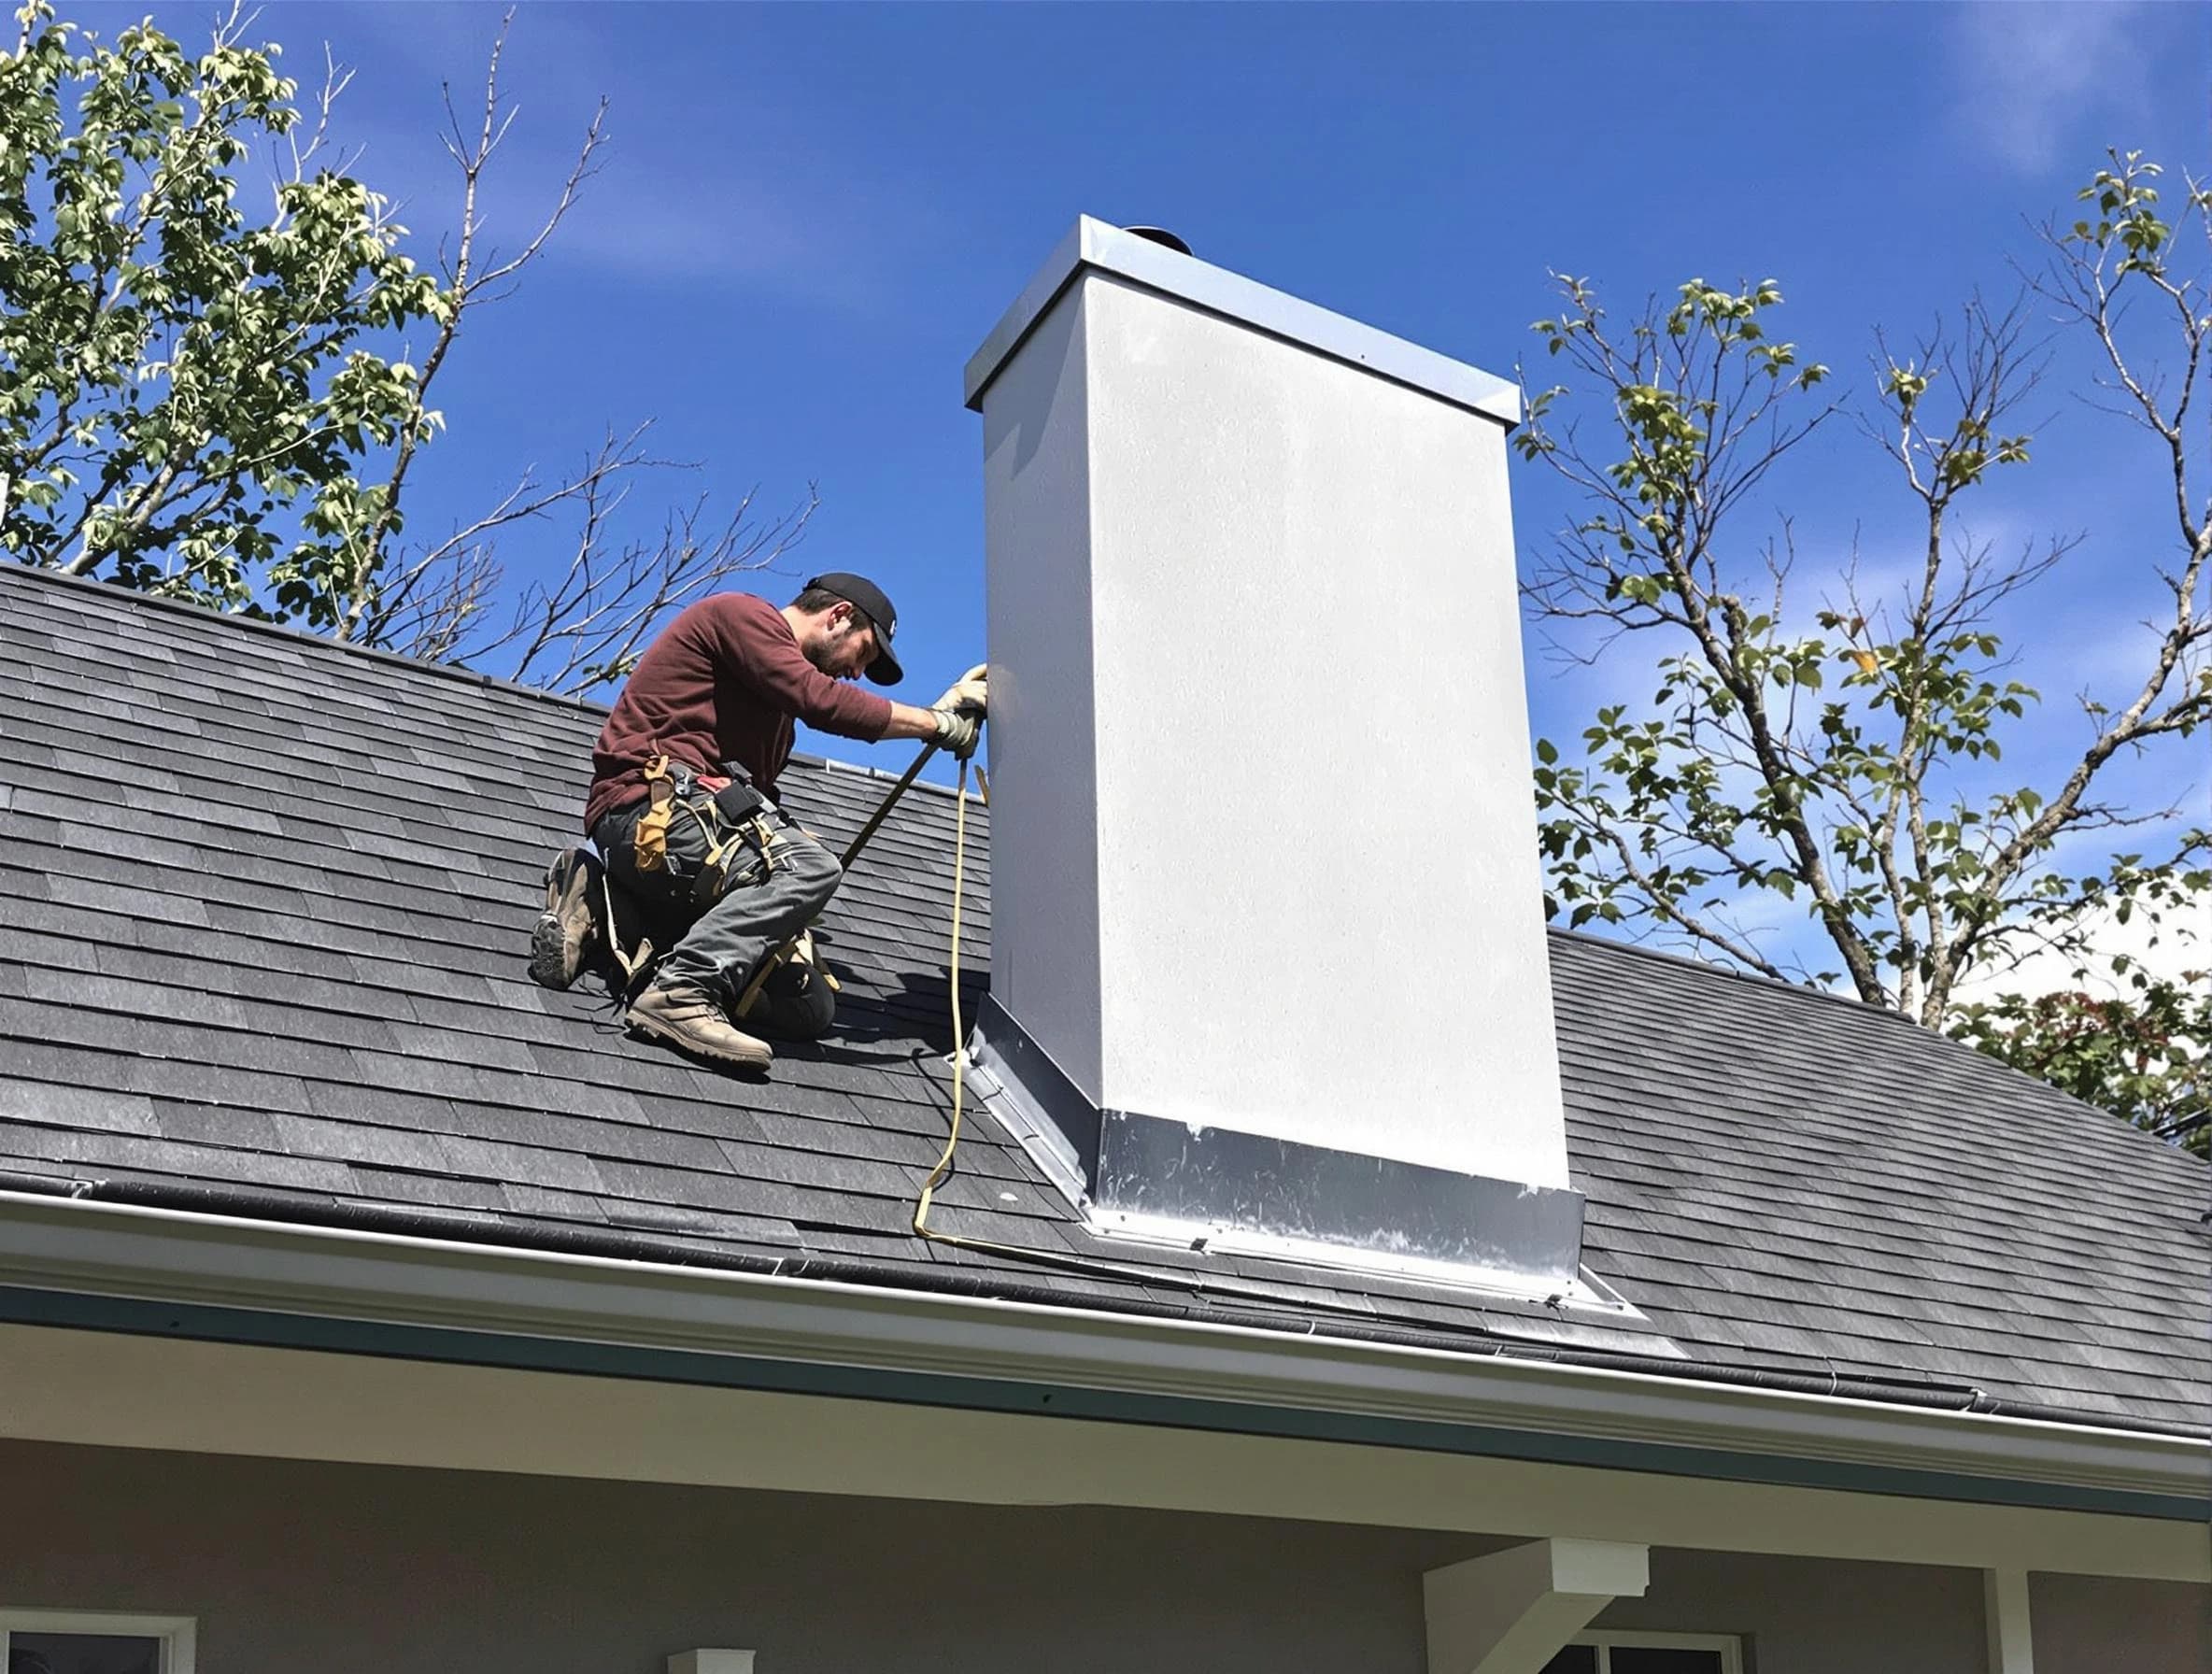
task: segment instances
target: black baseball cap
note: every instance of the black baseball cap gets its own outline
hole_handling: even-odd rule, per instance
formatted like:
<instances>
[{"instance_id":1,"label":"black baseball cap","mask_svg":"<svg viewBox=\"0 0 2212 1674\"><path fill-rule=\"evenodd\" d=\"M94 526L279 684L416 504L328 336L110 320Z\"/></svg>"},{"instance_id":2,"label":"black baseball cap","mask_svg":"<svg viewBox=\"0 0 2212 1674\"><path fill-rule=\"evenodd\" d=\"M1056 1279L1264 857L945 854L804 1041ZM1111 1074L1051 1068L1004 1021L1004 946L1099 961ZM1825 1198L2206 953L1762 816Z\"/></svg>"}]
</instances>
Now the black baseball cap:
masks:
<instances>
[{"instance_id":1,"label":"black baseball cap","mask_svg":"<svg viewBox=\"0 0 2212 1674\"><path fill-rule=\"evenodd\" d=\"M850 573L833 572L817 575L805 584L806 589L822 589L855 605L868 617L875 631L877 654L865 672L872 682L886 686L897 684L904 674L891 645L896 624L896 609L882 589L866 578Z\"/></svg>"}]
</instances>

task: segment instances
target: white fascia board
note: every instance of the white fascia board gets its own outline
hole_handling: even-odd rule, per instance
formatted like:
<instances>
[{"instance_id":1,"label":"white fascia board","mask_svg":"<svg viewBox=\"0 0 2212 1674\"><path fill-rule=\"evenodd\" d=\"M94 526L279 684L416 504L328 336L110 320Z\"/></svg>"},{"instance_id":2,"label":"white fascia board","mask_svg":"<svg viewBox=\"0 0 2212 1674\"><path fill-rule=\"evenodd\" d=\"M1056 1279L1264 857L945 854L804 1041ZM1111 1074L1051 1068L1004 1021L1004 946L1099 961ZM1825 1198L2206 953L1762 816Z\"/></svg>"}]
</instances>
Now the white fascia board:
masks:
<instances>
[{"instance_id":1,"label":"white fascia board","mask_svg":"<svg viewBox=\"0 0 2212 1674\"><path fill-rule=\"evenodd\" d=\"M1503 378L1088 216L1082 216L1022 291L964 367L963 400L968 408L980 410L985 390L1059 296L1085 269L1109 274L1419 390L1513 427L1521 420L1520 389Z\"/></svg>"},{"instance_id":2,"label":"white fascia board","mask_svg":"<svg viewBox=\"0 0 2212 1674\"><path fill-rule=\"evenodd\" d=\"M1235 1326L428 1240L0 1192L0 1282L18 1288L654 1351L671 1351L911 1378L1047 1386L1207 1404L1209 1428L1237 1429L1219 1415L1250 1409L1258 1434L1288 1412L1402 1425L1406 1438L1381 1445L1452 1447L1446 1430L1505 1432L1652 1449L1651 1462L1620 1467L1761 1480L1754 1470L1697 1468L1703 1455L1807 1462L1986 1482L1991 1501L2020 1502L2015 1484L2202 1505L2212 1492L2212 1441L1926 1409L1483 1355L1452 1353ZM885 1397L932 1402L910 1389Z\"/></svg>"}]
</instances>

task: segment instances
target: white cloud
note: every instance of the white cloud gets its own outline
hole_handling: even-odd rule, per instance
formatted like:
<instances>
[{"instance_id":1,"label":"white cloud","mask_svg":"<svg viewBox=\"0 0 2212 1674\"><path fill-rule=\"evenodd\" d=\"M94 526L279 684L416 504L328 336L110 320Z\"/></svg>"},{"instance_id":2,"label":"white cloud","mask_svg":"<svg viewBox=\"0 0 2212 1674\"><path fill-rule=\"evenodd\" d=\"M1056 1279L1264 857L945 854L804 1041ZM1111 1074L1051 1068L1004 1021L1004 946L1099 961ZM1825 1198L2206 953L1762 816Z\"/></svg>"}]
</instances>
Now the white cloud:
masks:
<instances>
[{"instance_id":1,"label":"white cloud","mask_svg":"<svg viewBox=\"0 0 2212 1674\"><path fill-rule=\"evenodd\" d=\"M1959 986L1953 996L1957 1004L1985 1002L2012 992L2030 995L2083 989L2105 998L2123 998L2131 990L2110 972L2110 959L2124 955L2136 958L2152 976L2176 982L2212 964L2212 908L2169 915L2158 926L2139 913L2123 925L2109 909L2087 921L2091 952L2087 958L2043 948L2028 954L2016 966L1990 968ZM2086 973L2077 981L2074 974L2077 966L2086 966Z\"/></svg>"},{"instance_id":2,"label":"white cloud","mask_svg":"<svg viewBox=\"0 0 2212 1674\"><path fill-rule=\"evenodd\" d=\"M2034 4L1983 2L1955 12L1950 47L1964 84L1955 108L1958 118L2001 162L2024 174L2046 169L2076 146L2078 125L2112 110L2137 110L2148 92L2140 15L2150 8L2122 0L2053 0Z\"/></svg>"},{"instance_id":3,"label":"white cloud","mask_svg":"<svg viewBox=\"0 0 2212 1674\"><path fill-rule=\"evenodd\" d=\"M1984 1002L2010 993L2036 994L2081 989L2107 998L2122 998L2131 990L2110 969L2111 959L2123 954L2138 961L2155 978L2178 981L2187 973L2212 969L2212 900L2202 899L2179 907L2162 907L2155 923L2148 911L2134 910L2124 925L2111 907L2091 914L2082 921L2089 939L2086 953L2070 954L2020 943L2017 962L2005 956L1959 985L1954 998L1961 1003ZM2198 792L2172 816L2121 833L2077 829L2061 836L2048 858L2061 872L2084 873L2100 871L2112 854L2126 849L2154 859L2173 854L2185 832L2203 825L2206 813L2204 796ZM2086 972L2078 981L2074 973L2078 967Z\"/></svg>"}]
</instances>

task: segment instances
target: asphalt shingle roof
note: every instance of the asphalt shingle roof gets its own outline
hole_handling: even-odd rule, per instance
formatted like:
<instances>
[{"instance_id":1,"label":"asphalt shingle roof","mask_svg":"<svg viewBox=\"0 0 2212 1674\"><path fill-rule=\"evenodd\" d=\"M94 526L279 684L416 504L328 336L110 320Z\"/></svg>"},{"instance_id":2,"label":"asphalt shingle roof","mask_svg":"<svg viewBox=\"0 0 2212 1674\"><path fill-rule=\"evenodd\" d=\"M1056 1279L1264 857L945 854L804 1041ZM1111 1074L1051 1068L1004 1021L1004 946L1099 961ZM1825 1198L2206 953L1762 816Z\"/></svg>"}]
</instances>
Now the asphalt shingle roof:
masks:
<instances>
[{"instance_id":1,"label":"asphalt shingle roof","mask_svg":"<svg viewBox=\"0 0 2212 1674\"><path fill-rule=\"evenodd\" d=\"M1589 1195L1585 1265L1646 1316L1596 1334L1544 1310L1416 1281L1106 1243L1086 1232L1019 1145L977 1112L933 1225L1063 1258L1046 1265L918 1241L909 1229L914 1196L945 1133L951 795L924 787L900 805L835 903L823 943L847 986L832 1039L781 1052L772 1080L725 1079L624 1037L596 993L541 991L522 970L545 858L573 829L599 710L0 564L0 1173L241 1187L299 1204L389 1205L459 1237L528 1227L638 1228L695 1251L851 1258L917 1284L1008 1283L1094 1305L1196 1310L1297 1328L1320 1311L1389 1329L1571 1341L1777 1371L1976 1389L2118 1422L2212 1423L2205 1166L1965 1049L1869 1008L1587 938L1554 934L1550 946L1576 1185ZM883 776L801 759L786 779L794 812L841 844L888 787ZM967 1000L979 998L988 957L988 814L972 806Z\"/></svg>"}]
</instances>

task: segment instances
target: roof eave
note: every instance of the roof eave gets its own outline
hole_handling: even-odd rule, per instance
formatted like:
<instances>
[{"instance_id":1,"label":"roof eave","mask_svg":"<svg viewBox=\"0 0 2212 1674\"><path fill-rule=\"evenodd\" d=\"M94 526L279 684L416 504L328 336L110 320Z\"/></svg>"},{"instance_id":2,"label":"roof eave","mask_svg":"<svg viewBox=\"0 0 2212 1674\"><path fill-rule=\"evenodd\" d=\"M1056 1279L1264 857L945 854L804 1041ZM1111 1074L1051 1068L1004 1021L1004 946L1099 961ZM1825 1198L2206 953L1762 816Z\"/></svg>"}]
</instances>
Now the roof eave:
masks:
<instances>
[{"instance_id":1,"label":"roof eave","mask_svg":"<svg viewBox=\"0 0 2212 1674\"><path fill-rule=\"evenodd\" d=\"M857 1377L885 1398L926 1405L1019 1407L1022 1389L1088 1392L1088 1412L1213 1430L1524 1457L1689 1475L2201 1522L2212 1516L2212 1444L2203 1440L1694 1382L1683 1378L943 1295L0 1193L0 1268L15 1289L0 1292L0 1317L56 1324L56 1298L140 1298L230 1317L207 1335L237 1336L236 1311L250 1310L280 1344L284 1319L319 1321L315 1341L329 1347L333 1322L499 1334L503 1341L587 1342L632 1355L647 1378L656 1355L723 1355L732 1364L835 1374L821 1393L854 1394Z\"/></svg>"}]
</instances>

